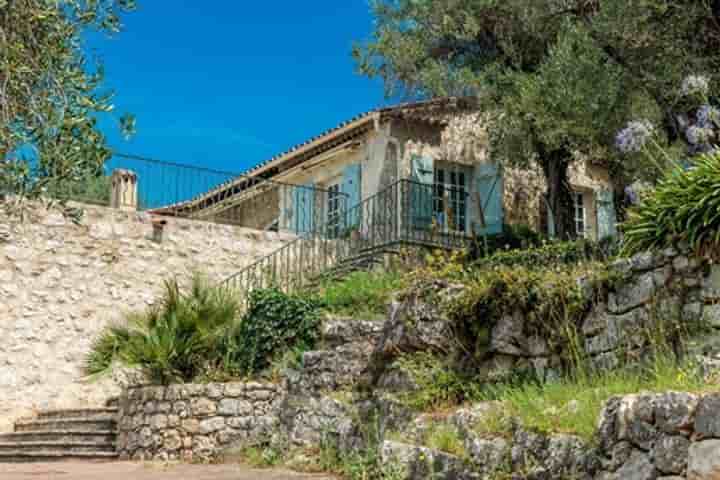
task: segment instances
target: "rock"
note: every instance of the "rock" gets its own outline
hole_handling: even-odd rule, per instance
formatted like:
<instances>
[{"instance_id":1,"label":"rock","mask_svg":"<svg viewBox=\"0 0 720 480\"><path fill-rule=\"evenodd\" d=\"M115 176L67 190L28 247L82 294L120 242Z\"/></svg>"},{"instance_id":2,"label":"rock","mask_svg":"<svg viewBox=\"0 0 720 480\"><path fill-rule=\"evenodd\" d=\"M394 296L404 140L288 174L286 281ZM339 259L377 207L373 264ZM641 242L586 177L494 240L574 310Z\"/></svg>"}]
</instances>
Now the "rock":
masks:
<instances>
[{"instance_id":1,"label":"rock","mask_svg":"<svg viewBox=\"0 0 720 480\"><path fill-rule=\"evenodd\" d=\"M381 462L385 471L393 472L392 478L411 480L425 480L429 478L436 480L468 480L476 478L471 472L467 471L462 460L452 455L422 447L395 442L384 441L380 450Z\"/></svg>"},{"instance_id":2,"label":"rock","mask_svg":"<svg viewBox=\"0 0 720 480\"><path fill-rule=\"evenodd\" d=\"M213 417L200 422L198 432L203 435L206 435L220 430L224 428L225 424L225 419L222 417Z\"/></svg>"},{"instance_id":3,"label":"rock","mask_svg":"<svg viewBox=\"0 0 720 480\"><path fill-rule=\"evenodd\" d=\"M656 276L653 271L633 278L627 283L619 287L617 291L609 294L608 309L612 314L622 314L647 303L651 300L657 289Z\"/></svg>"},{"instance_id":4,"label":"rock","mask_svg":"<svg viewBox=\"0 0 720 480\"><path fill-rule=\"evenodd\" d=\"M526 335L524 335L524 327L525 321L524 317L520 311L516 311L511 315L503 315L492 328L490 347L491 351L502 354L517 356L525 356L528 352L528 340Z\"/></svg>"},{"instance_id":5,"label":"rock","mask_svg":"<svg viewBox=\"0 0 720 480\"><path fill-rule=\"evenodd\" d=\"M720 265L712 264L709 275L703 279L701 291L702 299L706 302L714 302L720 300Z\"/></svg>"},{"instance_id":6,"label":"rock","mask_svg":"<svg viewBox=\"0 0 720 480\"><path fill-rule=\"evenodd\" d=\"M214 401L204 398L193 398L191 402L191 408L193 416L207 416L214 415L217 410L217 405Z\"/></svg>"},{"instance_id":7,"label":"rock","mask_svg":"<svg viewBox=\"0 0 720 480\"><path fill-rule=\"evenodd\" d=\"M704 306L704 313L703 317L706 322L711 326L716 329L720 329L720 304L712 304Z\"/></svg>"},{"instance_id":8,"label":"rock","mask_svg":"<svg viewBox=\"0 0 720 480\"><path fill-rule=\"evenodd\" d=\"M656 441L652 451L651 457L656 468L661 472L665 474L684 474L688 459L688 451L690 446L690 442L687 438L680 436L663 436Z\"/></svg>"},{"instance_id":9,"label":"rock","mask_svg":"<svg viewBox=\"0 0 720 480\"><path fill-rule=\"evenodd\" d=\"M509 470L510 464L510 444L504 439L500 438L490 439L474 438L466 443L466 449L469 455L471 463L474 465L475 469L480 471L484 475L491 475L496 472Z\"/></svg>"},{"instance_id":10,"label":"rock","mask_svg":"<svg viewBox=\"0 0 720 480\"><path fill-rule=\"evenodd\" d=\"M464 290L463 286L454 285L441 281L436 281L426 288L435 292L436 298L428 300L424 290L420 292L412 292L400 301L396 301L391 304L389 316L383 327L380 337L372 353L368 368L371 378L371 384L375 385L387 365L399 354L419 351L444 353L452 350L454 338L450 321L442 307L442 300L459 296Z\"/></svg>"},{"instance_id":11,"label":"rock","mask_svg":"<svg viewBox=\"0 0 720 480\"><path fill-rule=\"evenodd\" d=\"M693 424L695 419L695 413L699 400L697 396L690 393L670 392L657 396L655 402L655 423L658 429L670 435L689 435L693 428Z\"/></svg>"},{"instance_id":12,"label":"rock","mask_svg":"<svg viewBox=\"0 0 720 480\"><path fill-rule=\"evenodd\" d=\"M720 393L716 393L706 395L701 399L697 409L694 426L694 434L697 439L720 438Z\"/></svg>"},{"instance_id":13,"label":"rock","mask_svg":"<svg viewBox=\"0 0 720 480\"><path fill-rule=\"evenodd\" d=\"M710 480L720 478L720 440L707 440L700 442L694 443L690 445L688 457L687 480Z\"/></svg>"},{"instance_id":14,"label":"rock","mask_svg":"<svg viewBox=\"0 0 720 480\"><path fill-rule=\"evenodd\" d=\"M641 395L631 395L623 397L618 408L617 422L617 438L620 440L628 440L636 446L643 450L650 450L654 441L657 436L657 431L653 425L654 403L654 397L651 395Z\"/></svg>"},{"instance_id":15,"label":"rock","mask_svg":"<svg viewBox=\"0 0 720 480\"><path fill-rule=\"evenodd\" d=\"M615 478L619 480L657 480L658 474L650 460L648 454L638 450L634 450L625 464L620 467L615 474Z\"/></svg>"},{"instance_id":16,"label":"rock","mask_svg":"<svg viewBox=\"0 0 720 480\"><path fill-rule=\"evenodd\" d=\"M598 466L595 455L583 441L577 437L569 435L554 435L549 440L547 447L547 455L542 463L543 467L553 476L550 478L576 478L581 475L584 478L593 476Z\"/></svg>"}]
</instances>

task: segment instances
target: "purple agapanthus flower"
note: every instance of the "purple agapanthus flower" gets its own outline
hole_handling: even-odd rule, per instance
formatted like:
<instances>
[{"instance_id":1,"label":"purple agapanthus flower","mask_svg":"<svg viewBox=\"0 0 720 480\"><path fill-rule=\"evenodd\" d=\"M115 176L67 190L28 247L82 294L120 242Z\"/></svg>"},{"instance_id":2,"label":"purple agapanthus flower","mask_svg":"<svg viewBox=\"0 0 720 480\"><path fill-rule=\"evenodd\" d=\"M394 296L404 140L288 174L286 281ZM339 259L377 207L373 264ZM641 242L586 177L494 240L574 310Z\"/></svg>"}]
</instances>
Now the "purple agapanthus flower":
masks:
<instances>
[{"instance_id":1,"label":"purple agapanthus flower","mask_svg":"<svg viewBox=\"0 0 720 480\"><path fill-rule=\"evenodd\" d=\"M712 138L713 132L711 128L705 128L698 126L691 126L686 130L685 134L688 141L691 145L703 145L709 143L711 136Z\"/></svg>"},{"instance_id":2,"label":"purple agapanthus flower","mask_svg":"<svg viewBox=\"0 0 720 480\"><path fill-rule=\"evenodd\" d=\"M702 105L697 111L696 116L696 125L702 128L714 128L720 125L720 110L712 106L708 105Z\"/></svg>"},{"instance_id":3,"label":"purple agapanthus flower","mask_svg":"<svg viewBox=\"0 0 720 480\"><path fill-rule=\"evenodd\" d=\"M686 96L697 94L706 95L709 90L709 81L708 77L701 75L690 75L684 79L681 86L681 93Z\"/></svg>"},{"instance_id":4,"label":"purple agapanthus flower","mask_svg":"<svg viewBox=\"0 0 720 480\"><path fill-rule=\"evenodd\" d=\"M655 129L651 122L647 120L636 120L628 123L626 127L617 134L615 144L619 151L626 154L639 152L655 134Z\"/></svg>"}]
</instances>

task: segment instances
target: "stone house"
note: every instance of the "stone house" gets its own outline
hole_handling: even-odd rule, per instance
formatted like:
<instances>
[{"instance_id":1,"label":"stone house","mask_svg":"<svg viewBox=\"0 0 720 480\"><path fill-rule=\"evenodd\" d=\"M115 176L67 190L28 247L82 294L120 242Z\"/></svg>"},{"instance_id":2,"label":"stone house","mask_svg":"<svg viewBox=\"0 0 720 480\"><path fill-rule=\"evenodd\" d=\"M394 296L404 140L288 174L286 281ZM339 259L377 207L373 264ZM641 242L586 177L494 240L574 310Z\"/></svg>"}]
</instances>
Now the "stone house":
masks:
<instances>
[{"instance_id":1,"label":"stone house","mask_svg":"<svg viewBox=\"0 0 720 480\"><path fill-rule=\"evenodd\" d=\"M471 99L453 97L404 104L370 111L349 120L249 170L241 177L181 206L193 216L220 219L224 216L257 228L303 233L316 230L321 226L337 235L342 228L359 222L364 206L354 213L346 211L363 202L376 202L373 211L386 210L381 215L398 214L414 229L433 228L462 235L501 233L503 224L525 224L538 231L551 234L553 229L544 201L545 184L542 171L513 169L492 164L487 155L487 136L482 127L482 116ZM578 236L595 239L615 234L615 216L609 174L604 166L576 160L569 174L573 191L575 224ZM394 187L403 200L389 204L377 199Z\"/></svg>"}]
</instances>

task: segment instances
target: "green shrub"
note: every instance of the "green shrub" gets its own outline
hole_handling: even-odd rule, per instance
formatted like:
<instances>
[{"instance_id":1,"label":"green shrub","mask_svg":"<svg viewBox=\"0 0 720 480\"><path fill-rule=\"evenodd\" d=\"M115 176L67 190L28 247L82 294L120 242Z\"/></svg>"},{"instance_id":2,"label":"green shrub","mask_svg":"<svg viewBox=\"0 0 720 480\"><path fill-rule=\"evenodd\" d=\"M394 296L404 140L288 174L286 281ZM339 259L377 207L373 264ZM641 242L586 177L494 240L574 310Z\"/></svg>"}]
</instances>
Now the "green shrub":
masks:
<instances>
[{"instance_id":1,"label":"green shrub","mask_svg":"<svg viewBox=\"0 0 720 480\"><path fill-rule=\"evenodd\" d=\"M423 441L424 446L462 458L468 457L465 449L463 440L455 427L446 423L434 422L425 433Z\"/></svg>"},{"instance_id":2,"label":"green shrub","mask_svg":"<svg viewBox=\"0 0 720 480\"><path fill-rule=\"evenodd\" d=\"M354 272L341 280L335 281L329 280L322 283L320 290L320 296L327 310L334 313L355 316L366 314L381 314L385 312L392 294L402 288L402 275L396 271L386 272L370 272L360 271Z\"/></svg>"},{"instance_id":3,"label":"green shrub","mask_svg":"<svg viewBox=\"0 0 720 480\"><path fill-rule=\"evenodd\" d=\"M716 254L720 245L720 152L698 156L692 159L689 170L671 169L660 181L654 191L645 196L640 204L628 212L628 219L622 227L624 234L622 254L630 255L643 251L674 246L680 243L686 243L692 248L701 253Z\"/></svg>"},{"instance_id":4,"label":"green shrub","mask_svg":"<svg viewBox=\"0 0 720 480\"><path fill-rule=\"evenodd\" d=\"M222 361L222 343L228 332L233 330L239 321L240 303L227 289L211 286L201 276L194 276L188 295L182 294L176 281L167 281L162 301L145 312L128 315L128 327L112 326L103 332L93 346L86 360L87 373L97 374L108 368L113 361L117 359L129 365L139 367L151 381L163 384L192 381L203 372L216 367Z\"/></svg>"},{"instance_id":5,"label":"green shrub","mask_svg":"<svg viewBox=\"0 0 720 480\"><path fill-rule=\"evenodd\" d=\"M250 295L249 307L238 327L228 336L226 344L226 367L245 375L255 374L269 367L274 359L281 357L290 350L307 350L313 347L319 338L320 315L319 314L320 302L312 297L297 295L288 295L276 288L254 290Z\"/></svg>"},{"instance_id":6,"label":"green shrub","mask_svg":"<svg viewBox=\"0 0 720 480\"><path fill-rule=\"evenodd\" d=\"M297 359L301 352L313 346L319 334L318 302L285 295L277 289L257 290L251 294L249 310L242 316L239 300L225 287L211 285L196 275L187 294L182 294L176 282L167 282L162 302L144 312L129 314L127 326L114 325L105 329L94 343L86 358L85 369L88 374L97 375L107 371L115 361L140 368L152 382L161 384L198 381L225 381L242 376L257 374L276 358Z\"/></svg>"},{"instance_id":7,"label":"green shrub","mask_svg":"<svg viewBox=\"0 0 720 480\"><path fill-rule=\"evenodd\" d=\"M548 268L553 268L559 265L570 265L584 262L605 261L609 259L616 253L617 246L612 239L596 242L583 239L574 241L549 243L531 248L503 251L499 251L487 257L479 259L472 264L474 268L490 268L500 266L522 266L533 269Z\"/></svg>"}]
</instances>

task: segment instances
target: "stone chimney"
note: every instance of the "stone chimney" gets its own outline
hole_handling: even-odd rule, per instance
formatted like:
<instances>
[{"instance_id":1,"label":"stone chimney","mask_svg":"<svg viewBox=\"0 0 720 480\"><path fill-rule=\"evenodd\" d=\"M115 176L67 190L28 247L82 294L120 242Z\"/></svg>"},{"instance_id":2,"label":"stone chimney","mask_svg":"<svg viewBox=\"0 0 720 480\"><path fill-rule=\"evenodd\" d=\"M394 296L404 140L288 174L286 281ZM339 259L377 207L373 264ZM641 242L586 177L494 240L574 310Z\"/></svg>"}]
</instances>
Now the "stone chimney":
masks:
<instances>
[{"instance_id":1,"label":"stone chimney","mask_svg":"<svg viewBox=\"0 0 720 480\"><path fill-rule=\"evenodd\" d=\"M113 171L111 178L112 189L111 194L111 207L131 211L137 210L138 204L137 176L133 171L122 169L117 169Z\"/></svg>"}]
</instances>

